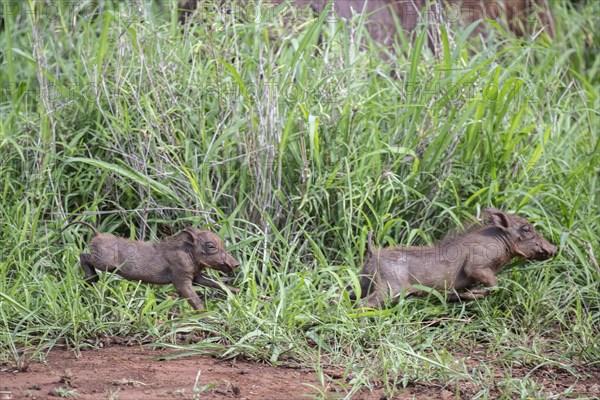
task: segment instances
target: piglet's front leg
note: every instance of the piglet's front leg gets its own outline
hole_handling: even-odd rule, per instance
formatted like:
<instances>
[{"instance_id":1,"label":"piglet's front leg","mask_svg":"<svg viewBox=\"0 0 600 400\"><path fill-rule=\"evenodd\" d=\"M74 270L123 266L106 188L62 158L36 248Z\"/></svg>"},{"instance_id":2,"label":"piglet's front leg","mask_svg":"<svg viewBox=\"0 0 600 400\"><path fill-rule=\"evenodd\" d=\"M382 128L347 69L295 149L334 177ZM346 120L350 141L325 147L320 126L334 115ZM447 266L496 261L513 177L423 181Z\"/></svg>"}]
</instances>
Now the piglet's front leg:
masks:
<instances>
[{"instance_id":1,"label":"piglet's front leg","mask_svg":"<svg viewBox=\"0 0 600 400\"><path fill-rule=\"evenodd\" d=\"M239 293L239 289L233 287L225 284L216 282L208 278L201 274L197 274L193 279L193 282L198 285L216 289L223 291L223 286L235 294Z\"/></svg>"},{"instance_id":2,"label":"piglet's front leg","mask_svg":"<svg viewBox=\"0 0 600 400\"><path fill-rule=\"evenodd\" d=\"M447 297L447 302L457 302L461 300L467 301L478 300L482 299L490 294L490 290L485 288L471 288L473 289L468 289L463 292L457 292L449 293Z\"/></svg>"},{"instance_id":3,"label":"piglet's front leg","mask_svg":"<svg viewBox=\"0 0 600 400\"><path fill-rule=\"evenodd\" d=\"M203 303L198 295L193 288L192 280L187 277L175 277L172 282L178 294L182 297L187 299L190 304L195 310L200 311L204 311Z\"/></svg>"},{"instance_id":4,"label":"piglet's front leg","mask_svg":"<svg viewBox=\"0 0 600 400\"><path fill-rule=\"evenodd\" d=\"M199 274L194 277L193 282L198 285L212 288L217 289L223 291L223 286L233 293L236 294L240 293L240 289L227 285L223 283L219 283L212 280L201 274ZM260 299L268 301L272 300L272 297L265 295L259 295Z\"/></svg>"},{"instance_id":5,"label":"piglet's front leg","mask_svg":"<svg viewBox=\"0 0 600 400\"><path fill-rule=\"evenodd\" d=\"M487 267L475 266L465 268L465 272L468 277L473 281L480 283L486 287L493 287L497 285L497 280L495 272L491 269Z\"/></svg>"},{"instance_id":6,"label":"piglet's front leg","mask_svg":"<svg viewBox=\"0 0 600 400\"><path fill-rule=\"evenodd\" d=\"M448 295L448 301L453 302L464 300L466 301L482 299L491 293L489 289L487 289L497 285L497 279L494 271L488 267L474 266L465 268L465 272L470 279L485 286L487 288L469 288L461 292L455 292Z\"/></svg>"}]
</instances>

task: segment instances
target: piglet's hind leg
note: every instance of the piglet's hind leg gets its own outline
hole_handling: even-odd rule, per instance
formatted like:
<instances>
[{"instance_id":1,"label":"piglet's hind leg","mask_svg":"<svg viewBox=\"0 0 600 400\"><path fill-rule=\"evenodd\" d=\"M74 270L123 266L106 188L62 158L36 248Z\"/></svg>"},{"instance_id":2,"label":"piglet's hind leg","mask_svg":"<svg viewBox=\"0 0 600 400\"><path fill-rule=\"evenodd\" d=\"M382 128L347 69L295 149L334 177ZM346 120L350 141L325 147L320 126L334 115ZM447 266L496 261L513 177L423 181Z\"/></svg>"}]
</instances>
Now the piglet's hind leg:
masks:
<instances>
[{"instance_id":1,"label":"piglet's hind leg","mask_svg":"<svg viewBox=\"0 0 600 400\"><path fill-rule=\"evenodd\" d=\"M80 263L81 267L84 271L85 275L85 281L89 283L93 283L97 282L99 278L96 271L91 262L91 255L87 253L80 253Z\"/></svg>"}]
</instances>

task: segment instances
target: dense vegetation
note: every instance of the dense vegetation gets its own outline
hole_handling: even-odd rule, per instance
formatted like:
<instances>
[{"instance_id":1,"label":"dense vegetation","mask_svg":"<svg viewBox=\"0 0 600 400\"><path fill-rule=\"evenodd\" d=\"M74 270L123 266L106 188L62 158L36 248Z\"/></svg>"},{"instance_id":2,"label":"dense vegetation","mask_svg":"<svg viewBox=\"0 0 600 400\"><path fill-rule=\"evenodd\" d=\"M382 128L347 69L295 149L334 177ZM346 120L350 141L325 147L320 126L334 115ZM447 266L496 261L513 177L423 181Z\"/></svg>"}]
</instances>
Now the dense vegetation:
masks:
<instances>
[{"instance_id":1,"label":"dense vegetation","mask_svg":"<svg viewBox=\"0 0 600 400\"><path fill-rule=\"evenodd\" d=\"M357 37L350 41L343 21L287 19L276 13L262 20L236 20L206 11L202 23L182 27L172 6L151 4L139 9L130 2L98 9L77 8L77 2L29 2L2 2L4 17L0 40L0 193L0 361L21 364L33 357L39 359L59 341L77 350L103 335L134 337L198 352L284 363L293 361L317 369L326 388L323 368L342 366L349 375L348 394L383 383L390 395L411 382L469 383L471 394L486 398L502 393L509 398L546 398L544 386L529 376L513 376L512 368L550 366L584 377L583 365L598 365L600 354L600 268L599 123L600 62L597 56L599 3L553 3L557 24L557 39L520 40L493 27L495 39L469 39L465 31L450 35L442 30L443 50L437 57L428 48L424 30L389 52L366 39L358 18L353 21ZM373 230L379 244L427 244L472 220L489 205L519 214L534 222L539 232L561 248L554 260L532 264L517 262L499 276L501 284L491 297L471 303L449 303L437 291L424 298L408 298L384 310L355 310L344 289L348 285L356 288L368 230ZM207 290L208 313L198 315L168 286L143 285L106 274L95 287L85 286L77 260L89 232L81 226L56 234L67 221L82 218L105 231L132 238L157 240L189 225L210 227L227 239L231 252L243 263L234 279L242 294L220 299ZM186 344L176 339L195 331L201 340Z\"/></svg>"}]
</instances>

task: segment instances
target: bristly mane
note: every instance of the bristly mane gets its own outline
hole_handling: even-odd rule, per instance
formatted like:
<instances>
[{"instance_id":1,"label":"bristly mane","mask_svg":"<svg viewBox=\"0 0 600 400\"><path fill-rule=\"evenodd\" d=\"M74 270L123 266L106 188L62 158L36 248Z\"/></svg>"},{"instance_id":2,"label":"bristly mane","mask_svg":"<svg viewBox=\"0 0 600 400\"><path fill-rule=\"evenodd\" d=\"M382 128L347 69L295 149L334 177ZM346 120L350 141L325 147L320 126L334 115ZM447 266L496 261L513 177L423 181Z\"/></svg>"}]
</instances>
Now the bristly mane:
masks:
<instances>
[{"instance_id":1,"label":"bristly mane","mask_svg":"<svg viewBox=\"0 0 600 400\"><path fill-rule=\"evenodd\" d=\"M469 222L464 228L454 228L450 230L434 244L442 246L447 244L452 241L457 237L466 235L472 232L478 231L485 227L494 225L491 222L484 219Z\"/></svg>"},{"instance_id":2,"label":"bristly mane","mask_svg":"<svg viewBox=\"0 0 600 400\"><path fill-rule=\"evenodd\" d=\"M463 228L452 228L441 237L430 244L404 245L399 245L393 246L394 248L413 249L423 249L432 246L444 246L451 242L459 236L464 236L468 234L482 229L483 228L493 226L493 223L482 216L484 218L469 221ZM381 249L388 246L377 246L373 247L372 240L373 231L370 231L367 238L365 255L367 259L369 256L374 254L374 249Z\"/></svg>"}]
</instances>

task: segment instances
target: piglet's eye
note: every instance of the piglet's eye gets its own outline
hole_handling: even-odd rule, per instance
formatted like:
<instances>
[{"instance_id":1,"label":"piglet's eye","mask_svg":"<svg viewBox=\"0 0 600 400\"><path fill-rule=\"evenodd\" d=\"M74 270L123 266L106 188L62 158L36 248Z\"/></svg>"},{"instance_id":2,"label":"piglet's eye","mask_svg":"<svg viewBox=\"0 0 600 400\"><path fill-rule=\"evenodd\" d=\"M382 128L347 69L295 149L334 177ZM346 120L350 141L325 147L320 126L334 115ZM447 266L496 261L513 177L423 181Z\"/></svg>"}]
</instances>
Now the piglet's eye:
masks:
<instances>
[{"instance_id":1,"label":"piglet's eye","mask_svg":"<svg viewBox=\"0 0 600 400\"><path fill-rule=\"evenodd\" d=\"M204 250L206 254L214 254L218 252L218 249L215 243L213 242L206 242L204 245Z\"/></svg>"},{"instance_id":2,"label":"piglet's eye","mask_svg":"<svg viewBox=\"0 0 600 400\"><path fill-rule=\"evenodd\" d=\"M531 230L529 226L525 225L521 227L521 231L525 233L529 233Z\"/></svg>"}]
</instances>

